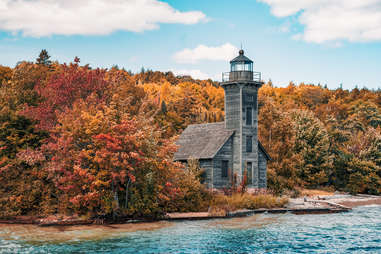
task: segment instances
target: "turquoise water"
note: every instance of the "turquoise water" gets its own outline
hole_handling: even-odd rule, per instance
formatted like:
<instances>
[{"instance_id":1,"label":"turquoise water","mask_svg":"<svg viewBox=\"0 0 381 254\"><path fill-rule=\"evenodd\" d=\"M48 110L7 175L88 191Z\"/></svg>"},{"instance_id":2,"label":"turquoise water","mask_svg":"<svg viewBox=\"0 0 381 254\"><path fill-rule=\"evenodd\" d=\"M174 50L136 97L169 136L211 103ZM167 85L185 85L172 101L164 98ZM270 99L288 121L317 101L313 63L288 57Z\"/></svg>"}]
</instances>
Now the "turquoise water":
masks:
<instances>
[{"instance_id":1,"label":"turquoise water","mask_svg":"<svg viewBox=\"0 0 381 254\"><path fill-rule=\"evenodd\" d=\"M290 214L276 215L261 215L235 219L200 221L189 221L164 224L159 229L144 230L129 232L112 232L103 238L95 240L84 240L74 239L61 241L57 240L49 240L49 232L46 232L46 241L28 240L25 236L18 238L17 234L7 232L7 237L1 235L2 228L0 228L0 253L381 253L381 206L365 206L356 208L350 213L318 215L294 215ZM69 234L76 235L80 232L70 231ZM68 232L59 229L67 237ZM34 234L32 229L28 229L30 234ZM91 227L86 233L91 232Z\"/></svg>"}]
</instances>

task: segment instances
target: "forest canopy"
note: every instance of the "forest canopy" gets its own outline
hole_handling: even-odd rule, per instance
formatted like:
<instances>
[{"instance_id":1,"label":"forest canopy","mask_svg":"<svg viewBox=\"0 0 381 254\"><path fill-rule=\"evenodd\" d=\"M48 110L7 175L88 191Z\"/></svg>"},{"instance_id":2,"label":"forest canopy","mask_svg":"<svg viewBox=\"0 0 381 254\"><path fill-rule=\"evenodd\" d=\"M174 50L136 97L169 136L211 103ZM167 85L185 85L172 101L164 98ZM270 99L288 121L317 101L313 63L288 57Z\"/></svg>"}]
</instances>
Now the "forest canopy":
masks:
<instances>
[{"instance_id":1,"label":"forest canopy","mask_svg":"<svg viewBox=\"0 0 381 254\"><path fill-rule=\"evenodd\" d=\"M42 52L36 62L19 62L15 68L0 66L0 216L35 214L71 213L97 215L121 213L134 217L154 217L169 211L200 210L209 194L200 183L198 173L184 170L182 165L172 160L176 147L174 141L188 124L224 121L224 91L217 83L210 80L194 80L189 77L176 77L173 73L144 70L135 74L116 67L109 69L93 69L86 65L81 65L78 57L70 65L50 61L48 52ZM268 186L275 194L282 194L302 188L328 188L356 193L381 194L381 91L362 89L344 90L340 88L333 90L310 84L290 84L283 88L276 88L269 82L259 90L259 138L272 158L268 165Z\"/></svg>"}]
</instances>

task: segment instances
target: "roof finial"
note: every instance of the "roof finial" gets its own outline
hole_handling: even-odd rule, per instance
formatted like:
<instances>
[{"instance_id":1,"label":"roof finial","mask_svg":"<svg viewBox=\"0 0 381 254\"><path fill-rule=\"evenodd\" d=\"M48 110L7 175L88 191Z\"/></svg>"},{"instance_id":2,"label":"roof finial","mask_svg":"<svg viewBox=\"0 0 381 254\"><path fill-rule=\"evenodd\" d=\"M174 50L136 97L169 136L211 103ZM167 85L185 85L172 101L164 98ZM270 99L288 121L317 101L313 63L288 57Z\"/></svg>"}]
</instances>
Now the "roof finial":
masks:
<instances>
[{"instance_id":1,"label":"roof finial","mask_svg":"<svg viewBox=\"0 0 381 254\"><path fill-rule=\"evenodd\" d=\"M239 51L239 55L244 55L244 52L242 48L242 41L241 43L241 49Z\"/></svg>"}]
</instances>

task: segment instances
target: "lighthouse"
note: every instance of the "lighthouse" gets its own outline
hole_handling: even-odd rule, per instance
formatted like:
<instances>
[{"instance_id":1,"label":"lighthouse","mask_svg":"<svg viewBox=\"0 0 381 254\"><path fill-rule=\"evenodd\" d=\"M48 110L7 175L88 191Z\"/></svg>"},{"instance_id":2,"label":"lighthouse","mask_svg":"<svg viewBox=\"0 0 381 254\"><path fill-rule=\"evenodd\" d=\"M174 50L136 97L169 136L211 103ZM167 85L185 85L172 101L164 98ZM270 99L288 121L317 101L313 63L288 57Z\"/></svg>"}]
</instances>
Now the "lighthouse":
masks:
<instances>
[{"instance_id":1,"label":"lighthouse","mask_svg":"<svg viewBox=\"0 0 381 254\"><path fill-rule=\"evenodd\" d=\"M231 184L233 177L240 183L245 178L248 190L264 189L267 188L267 161L271 159L258 139L258 90L263 84L261 77L261 73L254 71L254 62L245 55L243 50L241 49L238 56L230 61L230 71L222 73L222 81L219 85L224 89L225 95L225 122L211 123L189 125L183 132L177 142L179 149L175 154L175 160L185 162L191 158L199 160L200 165L205 171L205 184L212 189L217 189L228 188Z\"/></svg>"},{"instance_id":2,"label":"lighthouse","mask_svg":"<svg viewBox=\"0 0 381 254\"><path fill-rule=\"evenodd\" d=\"M242 178L245 173L247 174L247 181L249 186L260 188L266 188L266 165L262 165L266 160L260 158L262 154L260 152L261 146L258 140L258 90L264 84L261 80L261 73L253 70L254 65L253 61L244 55L244 51L241 49L237 57L230 61L230 72L223 73L220 85L224 88L225 94L225 129L234 131L233 144L233 165L232 163L233 172Z\"/></svg>"}]
</instances>

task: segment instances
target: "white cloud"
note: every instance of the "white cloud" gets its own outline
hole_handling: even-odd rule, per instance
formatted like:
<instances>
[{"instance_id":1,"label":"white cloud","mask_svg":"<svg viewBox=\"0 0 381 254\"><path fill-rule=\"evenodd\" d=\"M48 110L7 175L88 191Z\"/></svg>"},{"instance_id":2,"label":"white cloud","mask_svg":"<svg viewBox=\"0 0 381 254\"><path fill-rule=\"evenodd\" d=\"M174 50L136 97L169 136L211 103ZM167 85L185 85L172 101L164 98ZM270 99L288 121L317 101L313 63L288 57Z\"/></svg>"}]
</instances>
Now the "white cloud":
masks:
<instances>
[{"instance_id":1,"label":"white cloud","mask_svg":"<svg viewBox=\"0 0 381 254\"><path fill-rule=\"evenodd\" d=\"M297 37L309 42L320 43L340 41L362 42L381 41L381 0L257 0L271 5L271 10L272 14L278 17L286 17L300 14L298 18L299 23L305 26L304 33Z\"/></svg>"},{"instance_id":2,"label":"white cloud","mask_svg":"<svg viewBox=\"0 0 381 254\"><path fill-rule=\"evenodd\" d=\"M22 32L23 35L36 37L47 36L55 34L66 35L104 35L120 30L139 32L158 28L160 23L170 23L193 24L207 20L205 14L199 11L182 12L173 8L167 3L156 0L16 0L0 0L0 30L9 31L13 33Z\"/></svg>"},{"instance_id":3,"label":"white cloud","mask_svg":"<svg viewBox=\"0 0 381 254\"><path fill-rule=\"evenodd\" d=\"M215 81L220 81L221 79L221 74L209 74L205 73L198 69L186 69L182 70L172 70L172 71L175 75L179 75L183 76L188 75L195 79L205 80L207 79L211 79Z\"/></svg>"},{"instance_id":4,"label":"white cloud","mask_svg":"<svg viewBox=\"0 0 381 254\"><path fill-rule=\"evenodd\" d=\"M173 73L176 75L182 75L180 76L188 75L195 79L199 79L203 80L211 78L213 78L213 76L202 72L201 70L197 69L193 69L189 70L173 70Z\"/></svg>"},{"instance_id":5,"label":"white cloud","mask_svg":"<svg viewBox=\"0 0 381 254\"><path fill-rule=\"evenodd\" d=\"M174 54L174 58L176 62L183 63L196 63L201 60L221 60L226 61L230 60L235 57L238 53L238 49L230 43L226 43L222 45L215 47L209 47L204 45L200 45L193 49L187 48Z\"/></svg>"}]
</instances>

